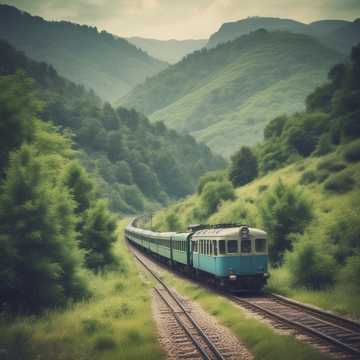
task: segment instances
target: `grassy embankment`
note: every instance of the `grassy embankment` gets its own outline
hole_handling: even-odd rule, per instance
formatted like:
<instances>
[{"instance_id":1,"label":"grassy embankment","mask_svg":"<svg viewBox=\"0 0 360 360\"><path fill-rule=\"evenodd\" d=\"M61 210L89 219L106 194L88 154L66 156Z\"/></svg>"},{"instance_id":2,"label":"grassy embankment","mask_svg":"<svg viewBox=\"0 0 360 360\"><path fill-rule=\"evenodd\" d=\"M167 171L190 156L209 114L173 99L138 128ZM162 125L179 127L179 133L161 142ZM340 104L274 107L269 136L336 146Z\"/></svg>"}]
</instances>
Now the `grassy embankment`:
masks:
<instances>
[{"instance_id":1,"label":"grassy embankment","mask_svg":"<svg viewBox=\"0 0 360 360\"><path fill-rule=\"evenodd\" d=\"M317 237L322 237L325 241L334 224L341 218L348 217L349 211L360 217L360 194L359 190L360 182L360 163L347 163L343 158L343 148L340 147L337 152L318 158L314 157L302 160L257 179L246 185L236 189L236 200L223 202L215 213L205 220L210 223L233 222L246 222L252 226L262 227L261 219L258 212L258 206L269 189L281 179L285 184L301 187L305 195L311 202L314 214L313 219L307 229L312 235L315 242ZM318 290L318 291L295 287L291 285L291 274L287 267L271 270L271 276L268 286L269 291L277 292L300 301L306 302L323 308L356 317L360 317L359 299L349 291L340 286L336 286L327 290ZM197 208L201 207L201 200L198 195L194 195L159 212L153 218L154 228L165 230L168 216L174 214L182 229L186 229L187 224L199 221L193 218ZM330 179L336 178L340 175L351 176L354 182L352 189L348 191L329 191L325 189L326 182ZM304 173L313 171L320 179L304 185L299 185ZM341 163L344 168L336 171L329 166L318 165L325 163Z\"/></svg>"},{"instance_id":2,"label":"grassy embankment","mask_svg":"<svg viewBox=\"0 0 360 360\"><path fill-rule=\"evenodd\" d=\"M50 359L54 360L67 359L81 360L122 359L162 359L164 356L156 339L156 328L151 316L149 284L142 280L131 256L126 249L122 240L123 229L128 221L124 220L119 223L119 239L115 247L115 252L122 260L124 270L100 275L89 274L89 280L94 295L90 300L70 305L65 309L52 310L42 315L25 317L11 318L2 317L0 323L0 359L20 359L24 360L35 359Z\"/></svg>"}]
</instances>

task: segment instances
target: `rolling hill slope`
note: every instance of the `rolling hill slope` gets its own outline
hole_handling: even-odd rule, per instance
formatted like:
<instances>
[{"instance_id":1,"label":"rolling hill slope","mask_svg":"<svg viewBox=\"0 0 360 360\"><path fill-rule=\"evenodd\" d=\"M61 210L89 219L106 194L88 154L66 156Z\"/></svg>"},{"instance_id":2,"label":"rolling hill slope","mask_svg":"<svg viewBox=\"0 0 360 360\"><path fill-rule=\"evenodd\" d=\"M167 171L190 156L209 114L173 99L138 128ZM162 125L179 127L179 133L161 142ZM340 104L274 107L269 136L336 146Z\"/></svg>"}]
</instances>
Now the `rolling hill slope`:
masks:
<instances>
[{"instance_id":1,"label":"rolling hill slope","mask_svg":"<svg viewBox=\"0 0 360 360\"><path fill-rule=\"evenodd\" d=\"M171 63L175 63L181 60L184 56L193 52L205 46L208 40L206 39L201 39L177 40L173 39L167 40L162 40L147 38L135 37L126 38L128 41L141 49L147 52L149 55L161 60Z\"/></svg>"},{"instance_id":2,"label":"rolling hill slope","mask_svg":"<svg viewBox=\"0 0 360 360\"><path fill-rule=\"evenodd\" d=\"M127 92L135 85L142 82L147 77L153 75L167 67L166 63L151 57L122 38L117 38L106 32L98 32L95 27L83 26L67 22L49 22L39 17L35 17L14 7L0 4L0 37L8 41L20 50L24 51L26 55L37 61L44 61L54 66L59 73L64 76L95 90L102 98L110 101Z\"/></svg>"},{"instance_id":3,"label":"rolling hill slope","mask_svg":"<svg viewBox=\"0 0 360 360\"><path fill-rule=\"evenodd\" d=\"M323 46L316 40L306 35L283 32L268 32L264 30L259 30L212 49L203 49L192 54L179 63L172 66L137 87L120 101L123 106L132 107L149 115L152 121L163 121L169 126L181 131L189 132L198 139L205 142L214 150L226 156L232 155L242 144L252 145L261 139L263 129L269 119L280 114L298 111L303 109L304 100L309 91L324 81L331 65L342 60L342 56Z\"/></svg>"}]
</instances>

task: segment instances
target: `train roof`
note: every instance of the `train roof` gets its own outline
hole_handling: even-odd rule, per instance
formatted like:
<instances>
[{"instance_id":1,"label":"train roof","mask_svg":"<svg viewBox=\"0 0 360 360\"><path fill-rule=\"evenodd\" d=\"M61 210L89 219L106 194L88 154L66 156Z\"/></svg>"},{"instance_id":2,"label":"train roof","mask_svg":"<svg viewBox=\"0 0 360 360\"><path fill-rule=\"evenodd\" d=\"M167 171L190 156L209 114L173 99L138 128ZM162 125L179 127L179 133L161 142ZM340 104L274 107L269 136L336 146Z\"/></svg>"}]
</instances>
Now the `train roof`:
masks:
<instances>
[{"instance_id":1,"label":"train roof","mask_svg":"<svg viewBox=\"0 0 360 360\"><path fill-rule=\"evenodd\" d=\"M238 238L240 235L241 227L233 227L229 228L225 228L205 229L197 231L192 235L194 239L198 238L217 237L234 238ZM267 233L259 229L253 228L248 228L249 230L250 236L260 236L265 237Z\"/></svg>"}]
</instances>

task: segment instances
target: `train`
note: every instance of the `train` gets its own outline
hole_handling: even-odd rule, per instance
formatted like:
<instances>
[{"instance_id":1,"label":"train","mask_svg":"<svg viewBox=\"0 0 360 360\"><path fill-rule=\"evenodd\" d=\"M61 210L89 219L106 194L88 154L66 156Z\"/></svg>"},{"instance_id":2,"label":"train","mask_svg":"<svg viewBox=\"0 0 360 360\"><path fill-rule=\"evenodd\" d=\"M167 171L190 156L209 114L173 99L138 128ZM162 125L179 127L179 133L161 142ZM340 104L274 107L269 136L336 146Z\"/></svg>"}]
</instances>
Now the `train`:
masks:
<instances>
[{"instance_id":1,"label":"train","mask_svg":"<svg viewBox=\"0 0 360 360\"><path fill-rule=\"evenodd\" d=\"M157 232L137 227L137 219L133 219L125 229L125 237L128 242L143 251L150 254L170 266L181 270L195 277L221 288L233 291L261 291L269 278L268 267L268 251L267 234L262 230L239 224L218 224L214 225L204 224L189 225L187 232Z\"/></svg>"}]
</instances>

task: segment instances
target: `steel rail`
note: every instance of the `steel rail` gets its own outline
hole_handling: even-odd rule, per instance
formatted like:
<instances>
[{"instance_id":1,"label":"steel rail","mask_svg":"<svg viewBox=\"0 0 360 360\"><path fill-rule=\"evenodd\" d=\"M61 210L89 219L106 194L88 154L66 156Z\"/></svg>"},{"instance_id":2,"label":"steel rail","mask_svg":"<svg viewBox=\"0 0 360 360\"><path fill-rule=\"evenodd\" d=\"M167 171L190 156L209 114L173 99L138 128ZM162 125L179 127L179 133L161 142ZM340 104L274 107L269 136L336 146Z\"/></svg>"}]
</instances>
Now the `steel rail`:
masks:
<instances>
[{"instance_id":1,"label":"steel rail","mask_svg":"<svg viewBox=\"0 0 360 360\"><path fill-rule=\"evenodd\" d=\"M132 251L134 256L146 269L164 288L166 291L181 309L185 315L204 340L210 349L218 360L226 360L213 343L200 327L190 314L188 312L183 305L159 276L155 272L133 251ZM199 343L200 348L199 349L201 353L205 356L207 356L206 359L213 359L207 355L208 354L204 355L205 350L204 350ZM196 339L193 339L192 334L188 336L190 336L192 340L196 342ZM155 290L159 293L158 289L156 287ZM165 299L160 295L163 300ZM173 313L176 312L172 309ZM170 306L172 305L166 303Z\"/></svg>"},{"instance_id":2,"label":"steel rail","mask_svg":"<svg viewBox=\"0 0 360 360\"><path fill-rule=\"evenodd\" d=\"M280 320L285 323L292 326L292 327L299 328L307 332L317 336L351 353L351 354L359 356L360 354L360 350L357 349L335 338L304 324L298 321L291 320L279 314L264 307L247 300L233 295L229 297L235 302L241 305L246 305L268 315L273 318ZM333 326L332 322L327 324L329 324ZM357 334L360 335L360 333Z\"/></svg>"}]
</instances>

